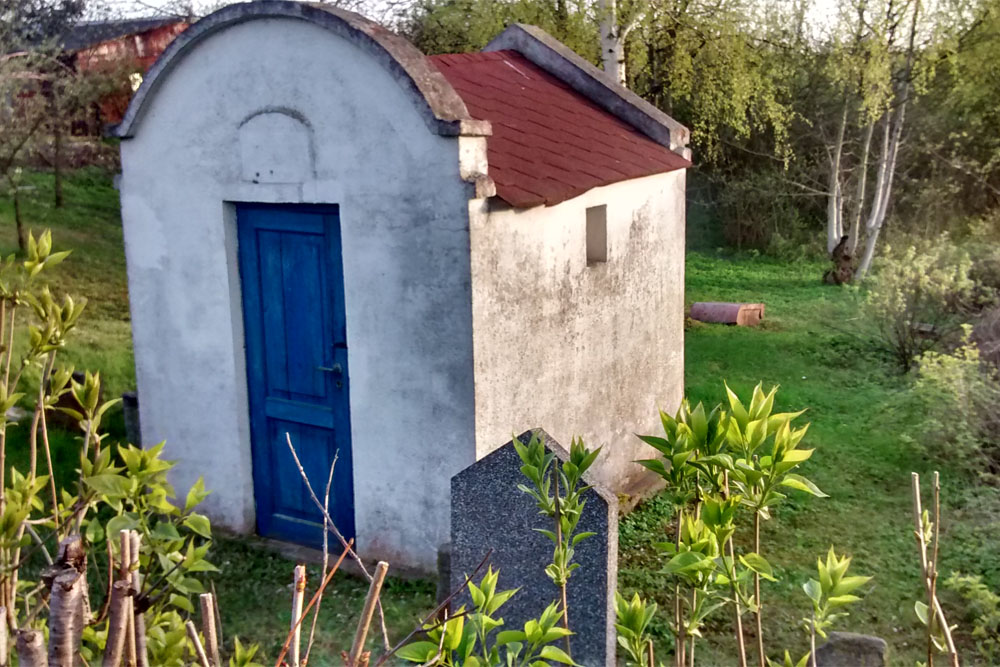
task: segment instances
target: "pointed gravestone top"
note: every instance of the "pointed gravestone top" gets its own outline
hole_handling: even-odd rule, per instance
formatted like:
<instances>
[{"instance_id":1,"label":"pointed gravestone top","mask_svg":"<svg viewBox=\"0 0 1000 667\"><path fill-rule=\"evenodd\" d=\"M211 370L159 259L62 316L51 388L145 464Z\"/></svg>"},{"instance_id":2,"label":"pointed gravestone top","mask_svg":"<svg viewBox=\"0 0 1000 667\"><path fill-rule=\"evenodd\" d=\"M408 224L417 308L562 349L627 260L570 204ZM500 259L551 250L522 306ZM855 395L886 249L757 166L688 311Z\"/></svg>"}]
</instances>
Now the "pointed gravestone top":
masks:
<instances>
[{"instance_id":1,"label":"pointed gravestone top","mask_svg":"<svg viewBox=\"0 0 1000 667\"><path fill-rule=\"evenodd\" d=\"M504 629L521 629L526 620L538 617L548 604L560 597L560 590L543 571L553 555L553 543L534 528L552 529L551 521L539 513L534 500L516 487L520 484L530 484L520 471L522 463L511 441L454 476L451 483L451 588L457 589L475 569L489 550L494 549L489 562L499 573L498 589L521 588L497 614L505 620ZM594 484L584 474L584 482L593 487L585 493L586 504L576 532L596 533L577 545L573 560L581 566L572 573L567 589L573 660L586 667L611 666L615 664L614 602L617 578L618 504L615 495ZM569 459L568 452L540 428L517 436L526 445L535 434L561 462ZM468 595L456 599L454 606L469 605Z\"/></svg>"}]
</instances>

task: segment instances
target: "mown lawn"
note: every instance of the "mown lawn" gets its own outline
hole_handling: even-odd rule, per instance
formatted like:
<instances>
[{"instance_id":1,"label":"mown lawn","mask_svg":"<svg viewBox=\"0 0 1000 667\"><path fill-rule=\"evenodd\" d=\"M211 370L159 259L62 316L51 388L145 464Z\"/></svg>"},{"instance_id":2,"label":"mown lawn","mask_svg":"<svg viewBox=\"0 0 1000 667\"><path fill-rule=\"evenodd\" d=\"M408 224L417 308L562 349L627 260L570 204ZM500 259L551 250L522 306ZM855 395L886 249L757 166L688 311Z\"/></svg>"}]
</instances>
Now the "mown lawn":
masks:
<instances>
[{"instance_id":1,"label":"mown lawn","mask_svg":"<svg viewBox=\"0 0 1000 667\"><path fill-rule=\"evenodd\" d=\"M713 405L723 399L722 380L744 395L759 381L780 384L779 407L784 410L806 408L812 425L807 441L817 451L802 471L832 497L825 499L792 497L763 528L764 554L775 566L781 582L764 586L769 652L775 656L786 647L799 656L807 645L796 621L808 611L799 585L813 572L815 558L832 544L855 557L853 570L876 576L863 603L856 606L842 628L886 637L893 649L892 664L913 665L924 645L911 606L920 593L910 511L910 471L942 470L944 510L942 569L984 574L992 588L1000 590L1000 501L997 490L979 487L948 465L946 452L931 460L898 437L906 426L886 407L905 386L905 381L869 341L857 335L856 292L819 284L822 264L696 252L687 258L687 300L764 301L767 305L766 323L757 330L692 324L686 336L687 396ZM109 397L134 387L127 290L117 196L108 173L83 169L68 177L65 209L51 207L51 177L32 173L24 204L24 218L32 229L52 228L57 247L75 250L58 272L53 288L89 298L89 307L64 358L79 367L102 371ZM213 559L223 571L214 580L222 605L225 637L259 642L273 661L288 626L292 560L251 541L222 536L213 549ZM651 543L661 541L669 507L654 498L624 520L621 530L621 588L625 591L639 590L664 604L665 579L657 573L662 563ZM322 652L335 656L348 646L366 585L351 577L338 577L328 597L319 631ZM434 584L390 579L384 598L391 635L400 638L433 603ZM728 615L719 614L698 651L700 665L734 665ZM10 198L0 194L0 249L5 255L17 247ZM54 437L58 468L71 471L77 463L77 436L61 432ZM655 622L661 657L666 659L664 619ZM21 465L16 435L11 443L13 465ZM120 416L111 418L113 436L121 436ZM311 664L328 664L316 656Z\"/></svg>"}]
</instances>

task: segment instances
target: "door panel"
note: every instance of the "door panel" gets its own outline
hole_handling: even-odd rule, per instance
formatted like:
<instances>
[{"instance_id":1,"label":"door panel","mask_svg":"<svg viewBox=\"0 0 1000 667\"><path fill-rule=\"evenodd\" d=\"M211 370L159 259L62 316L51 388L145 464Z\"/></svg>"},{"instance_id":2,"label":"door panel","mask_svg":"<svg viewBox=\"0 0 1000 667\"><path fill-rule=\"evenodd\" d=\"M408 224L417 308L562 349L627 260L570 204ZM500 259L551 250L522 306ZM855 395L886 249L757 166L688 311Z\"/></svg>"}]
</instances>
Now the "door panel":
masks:
<instances>
[{"instance_id":1,"label":"door panel","mask_svg":"<svg viewBox=\"0 0 1000 667\"><path fill-rule=\"evenodd\" d=\"M322 495L333 459L337 458L329 512L344 536L354 536L354 521L350 437L346 332L339 219L336 207L277 206L241 204L237 206L240 272L242 281L254 481L258 532L265 536L316 546L322 542L322 517L310 497L286 442L289 437L316 493Z\"/></svg>"}]
</instances>

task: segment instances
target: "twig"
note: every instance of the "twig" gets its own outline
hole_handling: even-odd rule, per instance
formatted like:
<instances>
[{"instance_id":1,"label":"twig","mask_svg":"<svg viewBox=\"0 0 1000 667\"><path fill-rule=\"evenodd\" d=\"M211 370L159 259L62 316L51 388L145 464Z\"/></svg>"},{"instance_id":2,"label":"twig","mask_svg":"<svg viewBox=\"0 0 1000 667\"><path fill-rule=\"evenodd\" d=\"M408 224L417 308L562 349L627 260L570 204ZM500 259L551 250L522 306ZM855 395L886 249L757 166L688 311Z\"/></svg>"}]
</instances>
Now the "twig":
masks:
<instances>
[{"instance_id":1,"label":"twig","mask_svg":"<svg viewBox=\"0 0 1000 667\"><path fill-rule=\"evenodd\" d=\"M347 547L349 543L334 523L327 510L317 497L293 446L289 433L286 432L286 440L293 458L313 502L320 510L324 518L328 523L327 527L337 538L340 542L342 547ZM388 633L381 601L378 601L378 610L384 648L387 652L390 646L388 637ZM353 548L350 548L349 554L358 565L366 579L371 582L373 577L368 571L363 561Z\"/></svg>"},{"instance_id":2,"label":"twig","mask_svg":"<svg viewBox=\"0 0 1000 667\"><path fill-rule=\"evenodd\" d=\"M291 667L300 667L300 640L301 632L300 625L302 618L302 611L306 582L306 566L301 564L295 566L293 577L293 588L291 622L292 639L290 653Z\"/></svg>"},{"instance_id":3,"label":"twig","mask_svg":"<svg viewBox=\"0 0 1000 667\"><path fill-rule=\"evenodd\" d=\"M438 660L442 657L444 642L447 636L446 632L442 631L439 640L437 652L432 658L421 665L420 667L433 667L438 664ZM444 611L444 616L442 620L442 624L446 624L448 620L447 608Z\"/></svg>"},{"instance_id":4,"label":"twig","mask_svg":"<svg viewBox=\"0 0 1000 667\"><path fill-rule=\"evenodd\" d=\"M471 574L467 576L463 583L453 591L435 608L428 614L424 618L417 626L393 647L381 656L376 664L377 667L382 665L417 634L423 630L430 620L437 617L443 609L447 608L453 599L461 593L488 562L493 552L491 547L482 560Z\"/></svg>"},{"instance_id":5,"label":"twig","mask_svg":"<svg viewBox=\"0 0 1000 667\"><path fill-rule=\"evenodd\" d=\"M742 620L741 616L742 612L742 607L740 599L740 595L736 587L735 577L733 577L730 583L734 598L735 612L735 630L737 642L739 663L740 667L747 667L746 653L743 633ZM730 536L727 541L730 562L735 566L736 562L734 551L733 538ZM728 472L724 472L724 497L729 498L729 483Z\"/></svg>"},{"instance_id":6,"label":"twig","mask_svg":"<svg viewBox=\"0 0 1000 667\"><path fill-rule=\"evenodd\" d=\"M349 541L348 546L342 553L322 583L318 590L304 610L299 622L307 615L314 603L316 603L340 566L349 551L350 545L353 544L353 539ZM296 628L293 627L289 632L274 667L281 667L282 661L287 652Z\"/></svg>"},{"instance_id":7,"label":"twig","mask_svg":"<svg viewBox=\"0 0 1000 667\"><path fill-rule=\"evenodd\" d=\"M922 576L925 587L928 591L930 601L927 621L928 633L932 633L932 626L935 616L938 620L946 643L952 667L959 667L959 656L951 632L940 603L936 596L936 592L932 595L933 580L927 556L927 546L923 530L919 475L913 471L911 475L915 526L915 531L920 551L922 570ZM939 519L939 498L936 498L936 505L935 530ZM935 533L935 541L938 533Z\"/></svg>"},{"instance_id":8,"label":"twig","mask_svg":"<svg viewBox=\"0 0 1000 667\"><path fill-rule=\"evenodd\" d=\"M106 551L108 559L106 595L97 616L94 620L94 624L102 622L108 614L112 597L112 591L114 583L114 561L112 549L113 540L106 540Z\"/></svg>"},{"instance_id":9,"label":"twig","mask_svg":"<svg viewBox=\"0 0 1000 667\"><path fill-rule=\"evenodd\" d=\"M558 462L553 467L555 524L557 543L560 549L563 547L563 539L561 523L562 513L559 492L559 473ZM567 634L564 638L566 649L566 653L571 656L570 629L568 617L568 599L567 582L563 576L560 584L560 588L563 616L563 626Z\"/></svg>"},{"instance_id":10,"label":"twig","mask_svg":"<svg viewBox=\"0 0 1000 667\"><path fill-rule=\"evenodd\" d=\"M201 667L211 667L203 646L198 636L198 632L194 624L190 619L185 624L188 636L193 645L199 663Z\"/></svg>"},{"instance_id":11,"label":"twig","mask_svg":"<svg viewBox=\"0 0 1000 667\"><path fill-rule=\"evenodd\" d=\"M26 523L25 526L27 531L33 540L35 541L39 548L47 565L51 567L53 564L52 558L44 544L43 540L38 535L31 525Z\"/></svg>"},{"instance_id":12,"label":"twig","mask_svg":"<svg viewBox=\"0 0 1000 667\"><path fill-rule=\"evenodd\" d=\"M330 493L335 469L339 454L339 452L336 452L330 467L324 497L324 524L322 548L323 552L322 569L322 577L325 578L327 572L329 560L329 549L328 540L329 532L327 529L328 524L326 518L328 513ZM305 655L303 659L303 665L308 665L311 652L315 639L315 634L322 603L322 591L320 591L319 596L316 602L316 611L313 616L307 645Z\"/></svg>"},{"instance_id":13,"label":"twig","mask_svg":"<svg viewBox=\"0 0 1000 667\"><path fill-rule=\"evenodd\" d=\"M360 621L356 631L348 662L349 667L355 667L363 650L368 631L386 574L389 566L385 561L379 561L376 566L374 575L366 597Z\"/></svg>"}]
</instances>

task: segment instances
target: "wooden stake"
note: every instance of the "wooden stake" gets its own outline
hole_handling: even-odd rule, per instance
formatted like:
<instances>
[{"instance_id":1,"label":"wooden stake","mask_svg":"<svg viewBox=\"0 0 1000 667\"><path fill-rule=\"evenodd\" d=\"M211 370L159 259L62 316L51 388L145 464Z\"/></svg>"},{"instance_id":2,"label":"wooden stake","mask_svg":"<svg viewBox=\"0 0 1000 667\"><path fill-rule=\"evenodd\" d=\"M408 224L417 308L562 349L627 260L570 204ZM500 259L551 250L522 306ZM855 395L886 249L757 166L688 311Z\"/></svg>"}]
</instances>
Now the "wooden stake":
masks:
<instances>
[{"instance_id":1,"label":"wooden stake","mask_svg":"<svg viewBox=\"0 0 1000 667\"><path fill-rule=\"evenodd\" d=\"M73 567L68 567L54 577L51 588L49 623L50 634L49 639L48 660L54 665L72 667L80 663L78 657L83 627L82 609L84 576Z\"/></svg>"},{"instance_id":2,"label":"wooden stake","mask_svg":"<svg viewBox=\"0 0 1000 667\"><path fill-rule=\"evenodd\" d=\"M211 593L213 597L213 601L215 620L215 625L217 641L220 646L224 645L223 629L220 609L218 597L215 586L214 581L210 582Z\"/></svg>"},{"instance_id":3,"label":"wooden stake","mask_svg":"<svg viewBox=\"0 0 1000 667\"><path fill-rule=\"evenodd\" d=\"M125 654L127 667L137 667L137 654L135 630L134 596L130 595L125 599L126 614L128 621L128 627L126 633Z\"/></svg>"},{"instance_id":4,"label":"wooden stake","mask_svg":"<svg viewBox=\"0 0 1000 667\"><path fill-rule=\"evenodd\" d=\"M102 667L119 667L123 656L128 626L128 616L129 608L126 601L131 594L130 582L126 580L120 580L113 584L110 596L110 614L108 634Z\"/></svg>"},{"instance_id":5,"label":"wooden stake","mask_svg":"<svg viewBox=\"0 0 1000 667\"><path fill-rule=\"evenodd\" d=\"M289 654L291 667L300 667L300 662L301 621L302 615L302 610L306 584L306 569L304 565L297 565L294 570L294 589L292 601L291 625L293 635Z\"/></svg>"},{"instance_id":6,"label":"wooden stake","mask_svg":"<svg viewBox=\"0 0 1000 667\"><path fill-rule=\"evenodd\" d=\"M6 607L0 606L0 667L8 667L9 657L9 642L8 627L6 619Z\"/></svg>"},{"instance_id":7,"label":"wooden stake","mask_svg":"<svg viewBox=\"0 0 1000 667\"><path fill-rule=\"evenodd\" d=\"M199 638L197 630L193 622L188 620L185 625L189 639L190 639L194 647L198 662L201 667L211 667L203 646Z\"/></svg>"},{"instance_id":8,"label":"wooden stake","mask_svg":"<svg viewBox=\"0 0 1000 667\"><path fill-rule=\"evenodd\" d=\"M348 542L343 552L325 578L317 591L306 606L299 620L299 628L301 626L302 621L312 607L322 598L323 592L339 568L344 559L351 550L354 541L352 537ZM287 652L294 635L295 626L289 632L276 662L276 667L281 667L283 659Z\"/></svg>"},{"instance_id":9,"label":"wooden stake","mask_svg":"<svg viewBox=\"0 0 1000 667\"><path fill-rule=\"evenodd\" d=\"M211 593L200 594L200 605L202 620L202 632L205 638L206 652L214 667L221 667L218 638L216 632L214 606L214 599Z\"/></svg>"},{"instance_id":10,"label":"wooden stake","mask_svg":"<svg viewBox=\"0 0 1000 667\"><path fill-rule=\"evenodd\" d=\"M136 661L137 667L149 667L148 652L146 637L145 615L135 607L135 600L133 599L132 617L134 641L136 650ZM140 536L137 531L131 531L130 548L130 556L132 564L130 578L133 591L137 592L142 590L142 576L139 570Z\"/></svg>"},{"instance_id":11,"label":"wooden stake","mask_svg":"<svg viewBox=\"0 0 1000 667\"><path fill-rule=\"evenodd\" d=\"M372 618L389 565L384 561L379 561L376 566L363 609L362 614L354 639L349 657L348 666L355 667L364 649L365 642Z\"/></svg>"}]
</instances>

